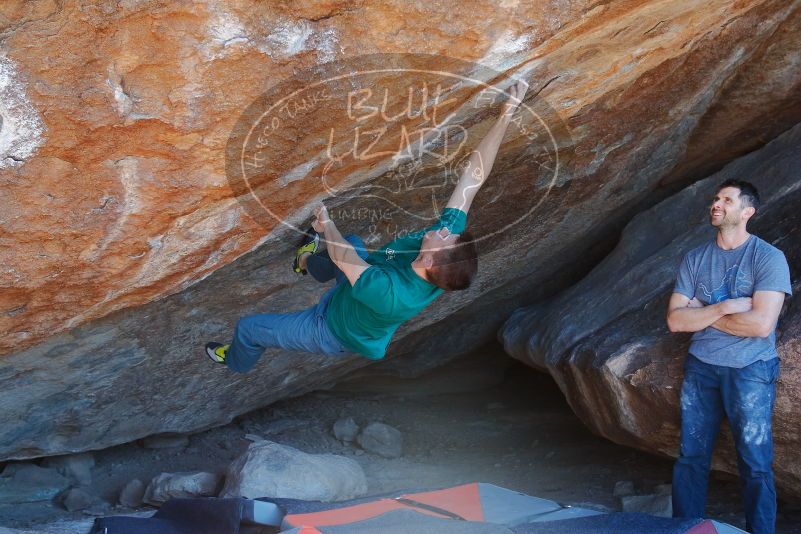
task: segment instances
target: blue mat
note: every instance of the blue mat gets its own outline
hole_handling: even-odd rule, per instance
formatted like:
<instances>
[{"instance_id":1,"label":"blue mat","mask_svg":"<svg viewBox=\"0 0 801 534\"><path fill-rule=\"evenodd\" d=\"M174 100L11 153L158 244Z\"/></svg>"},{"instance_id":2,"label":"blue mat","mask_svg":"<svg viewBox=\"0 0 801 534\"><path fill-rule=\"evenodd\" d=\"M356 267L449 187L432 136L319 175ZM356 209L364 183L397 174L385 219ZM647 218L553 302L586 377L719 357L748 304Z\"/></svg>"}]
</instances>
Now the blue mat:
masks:
<instances>
[{"instance_id":1,"label":"blue mat","mask_svg":"<svg viewBox=\"0 0 801 534\"><path fill-rule=\"evenodd\" d=\"M235 498L185 498L168 500L151 518L140 518L120 516L100 518L96 519L90 534L207 534L262 532L261 528L240 527L240 523L243 516L245 499Z\"/></svg>"},{"instance_id":2,"label":"blue mat","mask_svg":"<svg viewBox=\"0 0 801 534\"><path fill-rule=\"evenodd\" d=\"M548 522L530 523L513 527L512 530L517 534L585 534L589 533L602 534L682 534L704 520L700 519L683 519L663 518L640 513L612 513L608 514Z\"/></svg>"}]
</instances>

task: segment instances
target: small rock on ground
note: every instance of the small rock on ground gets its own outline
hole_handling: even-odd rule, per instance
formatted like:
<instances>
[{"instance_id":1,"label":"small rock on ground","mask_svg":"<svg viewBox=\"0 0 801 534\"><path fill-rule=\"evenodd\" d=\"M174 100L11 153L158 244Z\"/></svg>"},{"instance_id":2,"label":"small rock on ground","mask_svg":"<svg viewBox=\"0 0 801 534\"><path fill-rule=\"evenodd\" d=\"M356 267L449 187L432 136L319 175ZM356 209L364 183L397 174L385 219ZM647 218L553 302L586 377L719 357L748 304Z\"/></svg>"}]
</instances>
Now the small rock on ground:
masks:
<instances>
[{"instance_id":1,"label":"small rock on ground","mask_svg":"<svg viewBox=\"0 0 801 534\"><path fill-rule=\"evenodd\" d=\"M119 503L124 506L135 508L142 505L146 488L143 482L138 479L133 479L126 484L121 491L119 497Z\"/></svg>"},{"instance_id":2,"label":"small rock on ground","mask_svg":"<svg viewBox=\"0 0 801 534\"><path fill-rule=\"evenodd\" d=\"M353 442L356 438L360 428L352 417L348 417L336 421L333 427L333 432L336 439L346 442Z\"/></svg>"},{"instance_id":3,"label":"small rock on ground","mask_svg":"<svg viewBox=\"0 0 801 534\"><path fill-rule=\"evenodd\" d=\"M229 465L221 497L235 497L240 496L250 498L262 497L285 498L325 501L347 500L363 495L367 490L366 478L360 465L352 459L330 454L308 454L294 448L268 441L261 441L250 445L245 453Z\"/></svg>"},{"instance_id":4,"label":"small rock on ground","mask_svg":"<svg viewBox=\"0 0 801 534\"><path fill-rule=\"evenodd\" d=\"M62 503L65 509L72 512L72 511L83 510L89 508L99 499L84 489L80 488L73 488L68 491L63 500Z\"/></svg>"},{"instance_id":5,"label":"small rock on ground","mask_svg":"<svg viewBox=\"0 0 801 534\"><path fill-rule=\"evenodd\" d=\"M172 498L180 498L216 495L220 480L220 476L212 473L202 472L185 472L181 473L162 473L152 479L145 492L143 500L150 504L158 505Z\"/></svg>"},{"instance_id":6,"label":"small rock on ground","mask_svg":"<svg viewBox=\"0 0 801 534\"><path fill-rule=\"evenodd\" d=\"M365 427L359 435L357 439L358 443L364 450L381 456L387 458L396 458L402 456L402 435L400 431L386 424L374 422Z\"/></svg>"},{"instance_id":7,"label":"small rock on ground","mask_svg":"<svg viewBox=\"0 0 801 534\"><path fill-rule=\"evenodd\" d=\"M653 495L639 495L625 496L621 498L622 508L623 512L638 512L650 514L660 517L672 517L672 499L670 495L651 494Z\"/></svg>"}]
</instances>

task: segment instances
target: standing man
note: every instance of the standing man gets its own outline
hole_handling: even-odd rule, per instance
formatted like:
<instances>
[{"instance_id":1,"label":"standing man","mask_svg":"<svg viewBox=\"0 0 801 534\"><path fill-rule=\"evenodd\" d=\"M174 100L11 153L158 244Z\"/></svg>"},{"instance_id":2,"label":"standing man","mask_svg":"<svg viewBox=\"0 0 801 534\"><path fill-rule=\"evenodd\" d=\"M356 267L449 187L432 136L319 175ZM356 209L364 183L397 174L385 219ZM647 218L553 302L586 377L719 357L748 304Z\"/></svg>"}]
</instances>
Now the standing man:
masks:
<instances>
[{"instance_id":1,"label":"standing man","mask_svg":"<svg viewBox=\"0 0 801 534\"><path fill-rule=\"evenodd\" d=\"M716 239L690 251L683 259L669 304L667 322L671 332L694 332L685 365L685 373L681 394L681 438L680 453L673 470L673 508L675 517L704 517L708 480L713 449L723 416L728 417L735 443L748 531L760 534L773 533L775 528L776 498L773 474L772 415L775 397L775 383L779 374L779 361L775 346L775 328L786 294L791 295L789 268L783 252L746 231L746 225L759 207L759 197L755 186L745 181L729 180L719 186L710 209L710 222L717 230Z\"/></svg>"},{"instance_id":2,"label":"standing man","mask_svg":"<svg viewBox=\"0 0 801 534\"><path fill-rule=\"evenodd\" d=\"M472 237L464 231L468 212L475 196L489 174L505 132L528 87L525 82L519 81L510 87L507 101L501 107L500 116L473 152L438 222L429 228L395 240L368 256L362 240L355 236L343 237L323 206L316 209L313 227L296 252L293 269L304 274L308 271L321 283L336 277L337 284L323 295L318 304L302 311L291 313L250 315L239 320L231 344L211 342L206 345L206 353L214 362L222 364L237 372L247 372L254 366L266 348L273 347L332 355L356 353L371 359L382 359L393 334L402 323L416 315L444 291L467 289L477 270L477 253ZM328 244L326 252L317 254L320 233Z\"/></svg>"}]
</instances>

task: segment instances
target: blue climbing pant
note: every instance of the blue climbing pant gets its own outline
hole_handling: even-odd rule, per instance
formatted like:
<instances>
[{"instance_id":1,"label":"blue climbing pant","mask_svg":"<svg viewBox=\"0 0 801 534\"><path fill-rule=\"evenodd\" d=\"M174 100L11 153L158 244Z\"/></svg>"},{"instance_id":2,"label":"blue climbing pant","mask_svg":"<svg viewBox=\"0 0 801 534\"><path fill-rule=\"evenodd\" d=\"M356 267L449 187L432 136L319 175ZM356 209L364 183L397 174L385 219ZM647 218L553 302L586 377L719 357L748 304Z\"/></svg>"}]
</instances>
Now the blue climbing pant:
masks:
<instances>
[{"instance_id":1,"label":"blue climbing pant","mask_svg":"<svg viewBox=\"0 0 801 534\"><path fill-rule=\"evenodd\" d=\"M267 348L277 348L336 356L352 354L330 331L325 318L330 299L337 285L327 291L316 305L297 312L277 314L270 313L253 315L242 317L237 323L232 341L225 360L226 365L235 372L245 373L252 369ZM326 253L320 255L316 254L309 256L307 266L314 277L321 282L327 281L324 277L330 274L330 278L336 278L336 285L347 281L344 274L335 266ZM349 235L344 238L353 245L362 260L368 256L364 243L358 236Z\"/></svg>"},{"instance_id":2,"label":"blue climbing pant","mask_svg":"<svg viewBox=\"0 0 801 534\"><path fill-rule=\"evenodd\" d=\"M772 467L773 452L772 433L772 415L775 398L775 383L779 375L780 363L778 358L765 361L761 360L742 368L736 368L707 364L689 354L685 364L685 373L681 394L681 435L680 454L673 468L673 517L704 517L709 473L714 446L724 414L728 418L735 444L748 532L759 534L775 533L776 497Z\"/></svg>"}]
</instances>

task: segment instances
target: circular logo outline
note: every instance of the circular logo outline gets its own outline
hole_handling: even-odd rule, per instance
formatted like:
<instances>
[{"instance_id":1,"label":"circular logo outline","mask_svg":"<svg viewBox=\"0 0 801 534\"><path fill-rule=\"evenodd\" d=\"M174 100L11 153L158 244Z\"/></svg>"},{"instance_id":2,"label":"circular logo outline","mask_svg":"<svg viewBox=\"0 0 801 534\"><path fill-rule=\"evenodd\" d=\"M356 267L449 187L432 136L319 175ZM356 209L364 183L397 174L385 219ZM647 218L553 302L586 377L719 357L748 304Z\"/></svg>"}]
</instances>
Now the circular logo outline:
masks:
<instances>
[{"instance_id":1,"label":"circular logo outline","mask_svg":"<svg viewBox=\"0 0 801 534\"><path fill-rule=\"evenodd\" d=\"M321 86L345 79L373 74L394 73L410 73L438 75L446 79L454 79L461 83L467 82L484 91L492 91L495 97L502 95L509 98L507 91L483 80L445 70L402 67L385 67L387 68L358 69L317 80L293 91L272 103L253 121L245 136L237 156L239 175L246 186L250 198L277 223L301 235L305 231L274 213L262 200L251 185L245 166L245 155L254 132L271 113L293 98ZM552 130L540 114L534 110L531 104L523 101L518 104L515 114L525 111L547 132L554 158L554 166L551 177L540 198L527 211L497 230L473 239L474 243L488 239L518 224L535 212L548 197L558 178L561 165L559 154L559 144ZM285 80L266 90L257 101L289 82ZM325 66L345 64L345 61L335 61L302 71L308 73ZM323 179L323 185L330 198L339 196L338 192L333 190ZM371 54L349 58L347 62L355 61L365 58L373 58L386 54ZM404 56L443 58L447 57L422 54L398 54ZM495 72L490 68L480 64L459 60L460 62L476 66L487 71ZM363 197L374 197L392 203L388 198L368 194ZM471 99L467 99L461 103L457 110L461 110ZM462 159L468 157L475 150L470 150ZM538 103L545 103L551 109L543 99L539 99ZM407 211L411 216L421 217ZM515 79L509 76L504 79ZM451 160L460 159L454 156ZM489 174L484 179L489 180ZM403 210L400 206L394 206Z\"/></svg>"}]
</instances>

